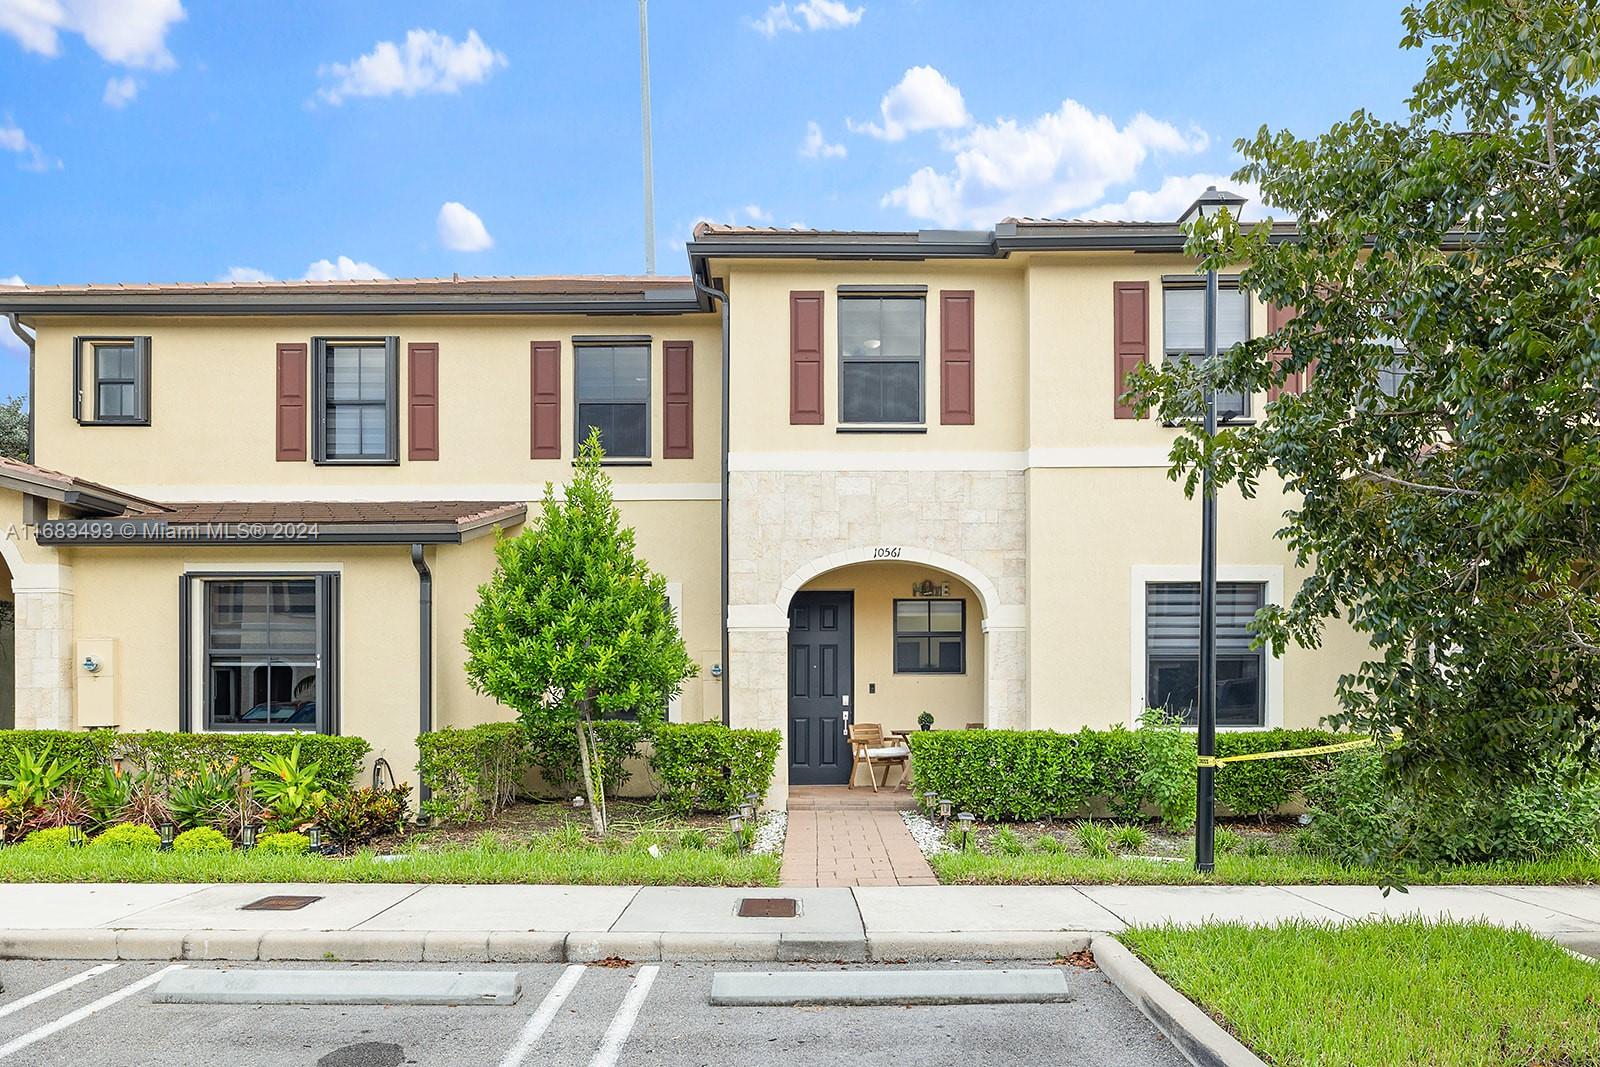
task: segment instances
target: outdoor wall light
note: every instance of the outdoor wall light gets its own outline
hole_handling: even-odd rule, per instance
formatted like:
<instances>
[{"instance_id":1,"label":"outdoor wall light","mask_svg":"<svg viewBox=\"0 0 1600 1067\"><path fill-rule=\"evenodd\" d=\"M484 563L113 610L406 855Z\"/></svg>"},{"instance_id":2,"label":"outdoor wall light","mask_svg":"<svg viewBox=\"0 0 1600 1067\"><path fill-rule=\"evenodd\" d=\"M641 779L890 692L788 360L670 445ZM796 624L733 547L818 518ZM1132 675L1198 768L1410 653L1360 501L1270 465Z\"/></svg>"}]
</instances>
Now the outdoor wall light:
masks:
<instances>
[{"instance_id":1,"label":"outdoor wall light","mask_svg":"<svg viewBox=\"0 0 1600 1067\"><path fill-rule=\"evenodd\" d=\"M176 833L176 827L172 822L167 821L160 824L158 828L160 839L160 847L162 851L171 851Z\"/></svg>"},{"instance_id":2,"label":"outdoor wall light","mask_svg":"<svg viewBox=\"0 0 1600 1067\"><path fill-rule=\"evenodd\" d=\"M244 850L249 850L255 847L258 829L257 825L251 824L246 824L241 827L239 843L240 848Z\"/></svg>"},{"instance_id":3,"label":"outdoor wall light","mask_svg":"<svg viewBox=\"0 0 1600 1067\"><path fill-rule=\"evenodd\" d=\"M961 848L965 852L968 846L969 835L975 822L975 817L972 813L966 812L962 812L957 817L961 827Z\"/></svg>"}]
</instances>

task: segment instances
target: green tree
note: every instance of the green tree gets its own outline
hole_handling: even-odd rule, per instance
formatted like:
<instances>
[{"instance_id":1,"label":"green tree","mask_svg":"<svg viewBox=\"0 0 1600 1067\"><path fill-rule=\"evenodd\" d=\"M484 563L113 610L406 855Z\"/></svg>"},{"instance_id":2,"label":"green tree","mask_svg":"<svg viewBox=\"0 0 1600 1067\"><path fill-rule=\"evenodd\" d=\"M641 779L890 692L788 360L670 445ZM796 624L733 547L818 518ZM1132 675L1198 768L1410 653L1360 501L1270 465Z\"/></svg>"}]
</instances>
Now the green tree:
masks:
<instances>
[{"instance_id":1,"label":"green tree","mask_svg":"<svg viewBox=\"0 0 1600 1067\"><path fill-rule=\"evenodd\" d=\"M468 656L465 669L472 687L515 709L527 727L566 728L576 731L585 789L596 833L605 832L606 818L600 751L593 726L597 720L635 714L644 725L653 725L696 668L684 647L666 591L665 580L636 555L634 530L623 526L613 499L610 480L601 472L602 453L597 431L581 446L574 474L561 497L547 484L538 518L515 537L501 537L496 546L497 568L489 581L481 587L464 636Z\"/></svg>"},{"instance_id":2,"label":"green tree","mask_svg":"<svg viewBox=\"0 0 1600 1067\"><path fill-rule=\"evenodd\" d=\"M1600 131L1595 86L1600 70L1600 20L1594 0L1432 0L1405 8L1403 48L1427 50L1426 66L1401 118L1389 121L1361 110L1311 140L1266 128L1236 144L1246 161L1234 180L1257 182L1264 200L1298 219L1298 238L1285 240L1227 218L1194 226L1188 249L1213 267L1243 264L1242 286L1299 315L1277 333L1241 344L1207 368L1140 371L1131 390L1137 401L1173 421L1195 411L1203 384L1260 391L1302 373L1310 383L1271 404L1258 424L1225 428L1209 443L1191 419L1172 451L1172 475L1192 494L1204 467L1249 496L1282 480L1288 511L1279 535L1311 573L1290 604L1258 616L1258 633L1280 653L1288 641L1314 647L1328 618L1343 615L1373 644L1369 658L1338 683L1342 723L1364 731L1404 734L1389 768L1408 786L1437 795L1524 782L1550 753L1592 751L1600 718L1600 202Z\"/></svg>"},{"instance_id":3,"label":"green tree","mask_svg":"<svg viewBox=\"0 0 1600 1067\"><path fill-rule=\"evenodd\" d=\"M28 414L26 397L14 396L0 404L0 455L19 460L26 460L28 448Z\"/></svg>"}]
</instances>

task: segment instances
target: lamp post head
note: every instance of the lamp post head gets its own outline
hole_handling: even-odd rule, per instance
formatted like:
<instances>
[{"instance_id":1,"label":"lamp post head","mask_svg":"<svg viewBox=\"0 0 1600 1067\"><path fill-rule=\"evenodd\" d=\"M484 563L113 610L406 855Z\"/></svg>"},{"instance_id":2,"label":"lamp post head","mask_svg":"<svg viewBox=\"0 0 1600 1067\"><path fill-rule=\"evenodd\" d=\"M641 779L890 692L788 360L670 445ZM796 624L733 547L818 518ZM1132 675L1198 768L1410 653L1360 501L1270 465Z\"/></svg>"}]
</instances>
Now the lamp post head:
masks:
<instances>
[{"instance_id":1,"label":"lamp post head","mask_svg":"<svg viewBox=\"0 0 1600 1067\"><path fill-rule=\"evenodd\" d=\"M1215 219L1225 209L1237 220L1243 205L1247 202L1247 198L1226 190L1219 191L1215 186L1209 186L1177 219L1179 227L1186 227L1198 218Z\"/></svg>"}]
</instances>

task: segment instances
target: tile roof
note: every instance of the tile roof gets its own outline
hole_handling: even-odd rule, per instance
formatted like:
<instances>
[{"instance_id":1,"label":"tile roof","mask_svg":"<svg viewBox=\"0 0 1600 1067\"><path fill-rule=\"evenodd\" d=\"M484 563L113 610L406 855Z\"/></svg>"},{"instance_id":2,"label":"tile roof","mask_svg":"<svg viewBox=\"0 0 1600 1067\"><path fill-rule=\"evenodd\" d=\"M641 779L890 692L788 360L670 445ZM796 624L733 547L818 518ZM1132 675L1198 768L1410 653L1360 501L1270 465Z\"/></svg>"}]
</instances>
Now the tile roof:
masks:
<instances>
[{"instance_id":1,"label":"tile roof","mask_svg":"<svg viewBox=\"0 0 1600 1067\"><path fill-rule=\"evenodd\" d=\"M504 519L519 518L527 510L524 502L446 501L421 500L381 502L347 501L261 501L172 503L164 505L161 514L149 516L173 524L212 524L216 523L365 525L370 524L421 525L441 524L464 528Z\"/></svg>"},{"instance_id":2,"label":"tile roof","mask_svg":"<svg viewBox=\"0 0 1600 1067\"><path fill-rule=\"evenodd\" d=\"M165 509L160 504L102 484L5 456L0 456L0 476L10 475L13 479L62 494L85 494L122 504L129 512L159 512Z\"/></svg>"},{"instance_id":3,"label":"tile roof","mask_svg":"<svg viewBox=\"0 0 1600 1067\"><path fill-rule=\"evenodd\" d=\"M0 286L0 294L36 293L62 295L139 294L158 295L188 293L375 295L425 294L546 296L643 294L648 291L681 289L693 283L688 276L556 275L550 276L501 276L324 281L200 282Z\"/></svg>"}]
</instances>

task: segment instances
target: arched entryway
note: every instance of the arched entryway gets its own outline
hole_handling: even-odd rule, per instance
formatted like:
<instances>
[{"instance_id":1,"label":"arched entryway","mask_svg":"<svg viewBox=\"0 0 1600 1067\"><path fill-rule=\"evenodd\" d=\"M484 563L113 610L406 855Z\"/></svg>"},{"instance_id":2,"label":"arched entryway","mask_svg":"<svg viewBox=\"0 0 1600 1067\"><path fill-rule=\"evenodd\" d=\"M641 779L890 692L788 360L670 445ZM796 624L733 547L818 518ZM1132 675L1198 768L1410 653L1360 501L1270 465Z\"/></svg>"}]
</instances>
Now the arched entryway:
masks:
<instances>
[{"instance_id":1,"label":"arched entryway","mask_svg":"<svg viewBox=\"0 0 1600 1067\"><path fill-rule=\"evenodd\" d=\"M791 785L844 784L850 773L849 725L878 724L885 732L900 733L918 729L920 715L930 714L939 730L985 725L984 602L972 586L948 571L905 560L881 559L828 570L811 578L790 596L788 614L786 747Z\"/></svg>"}]
</instances>

